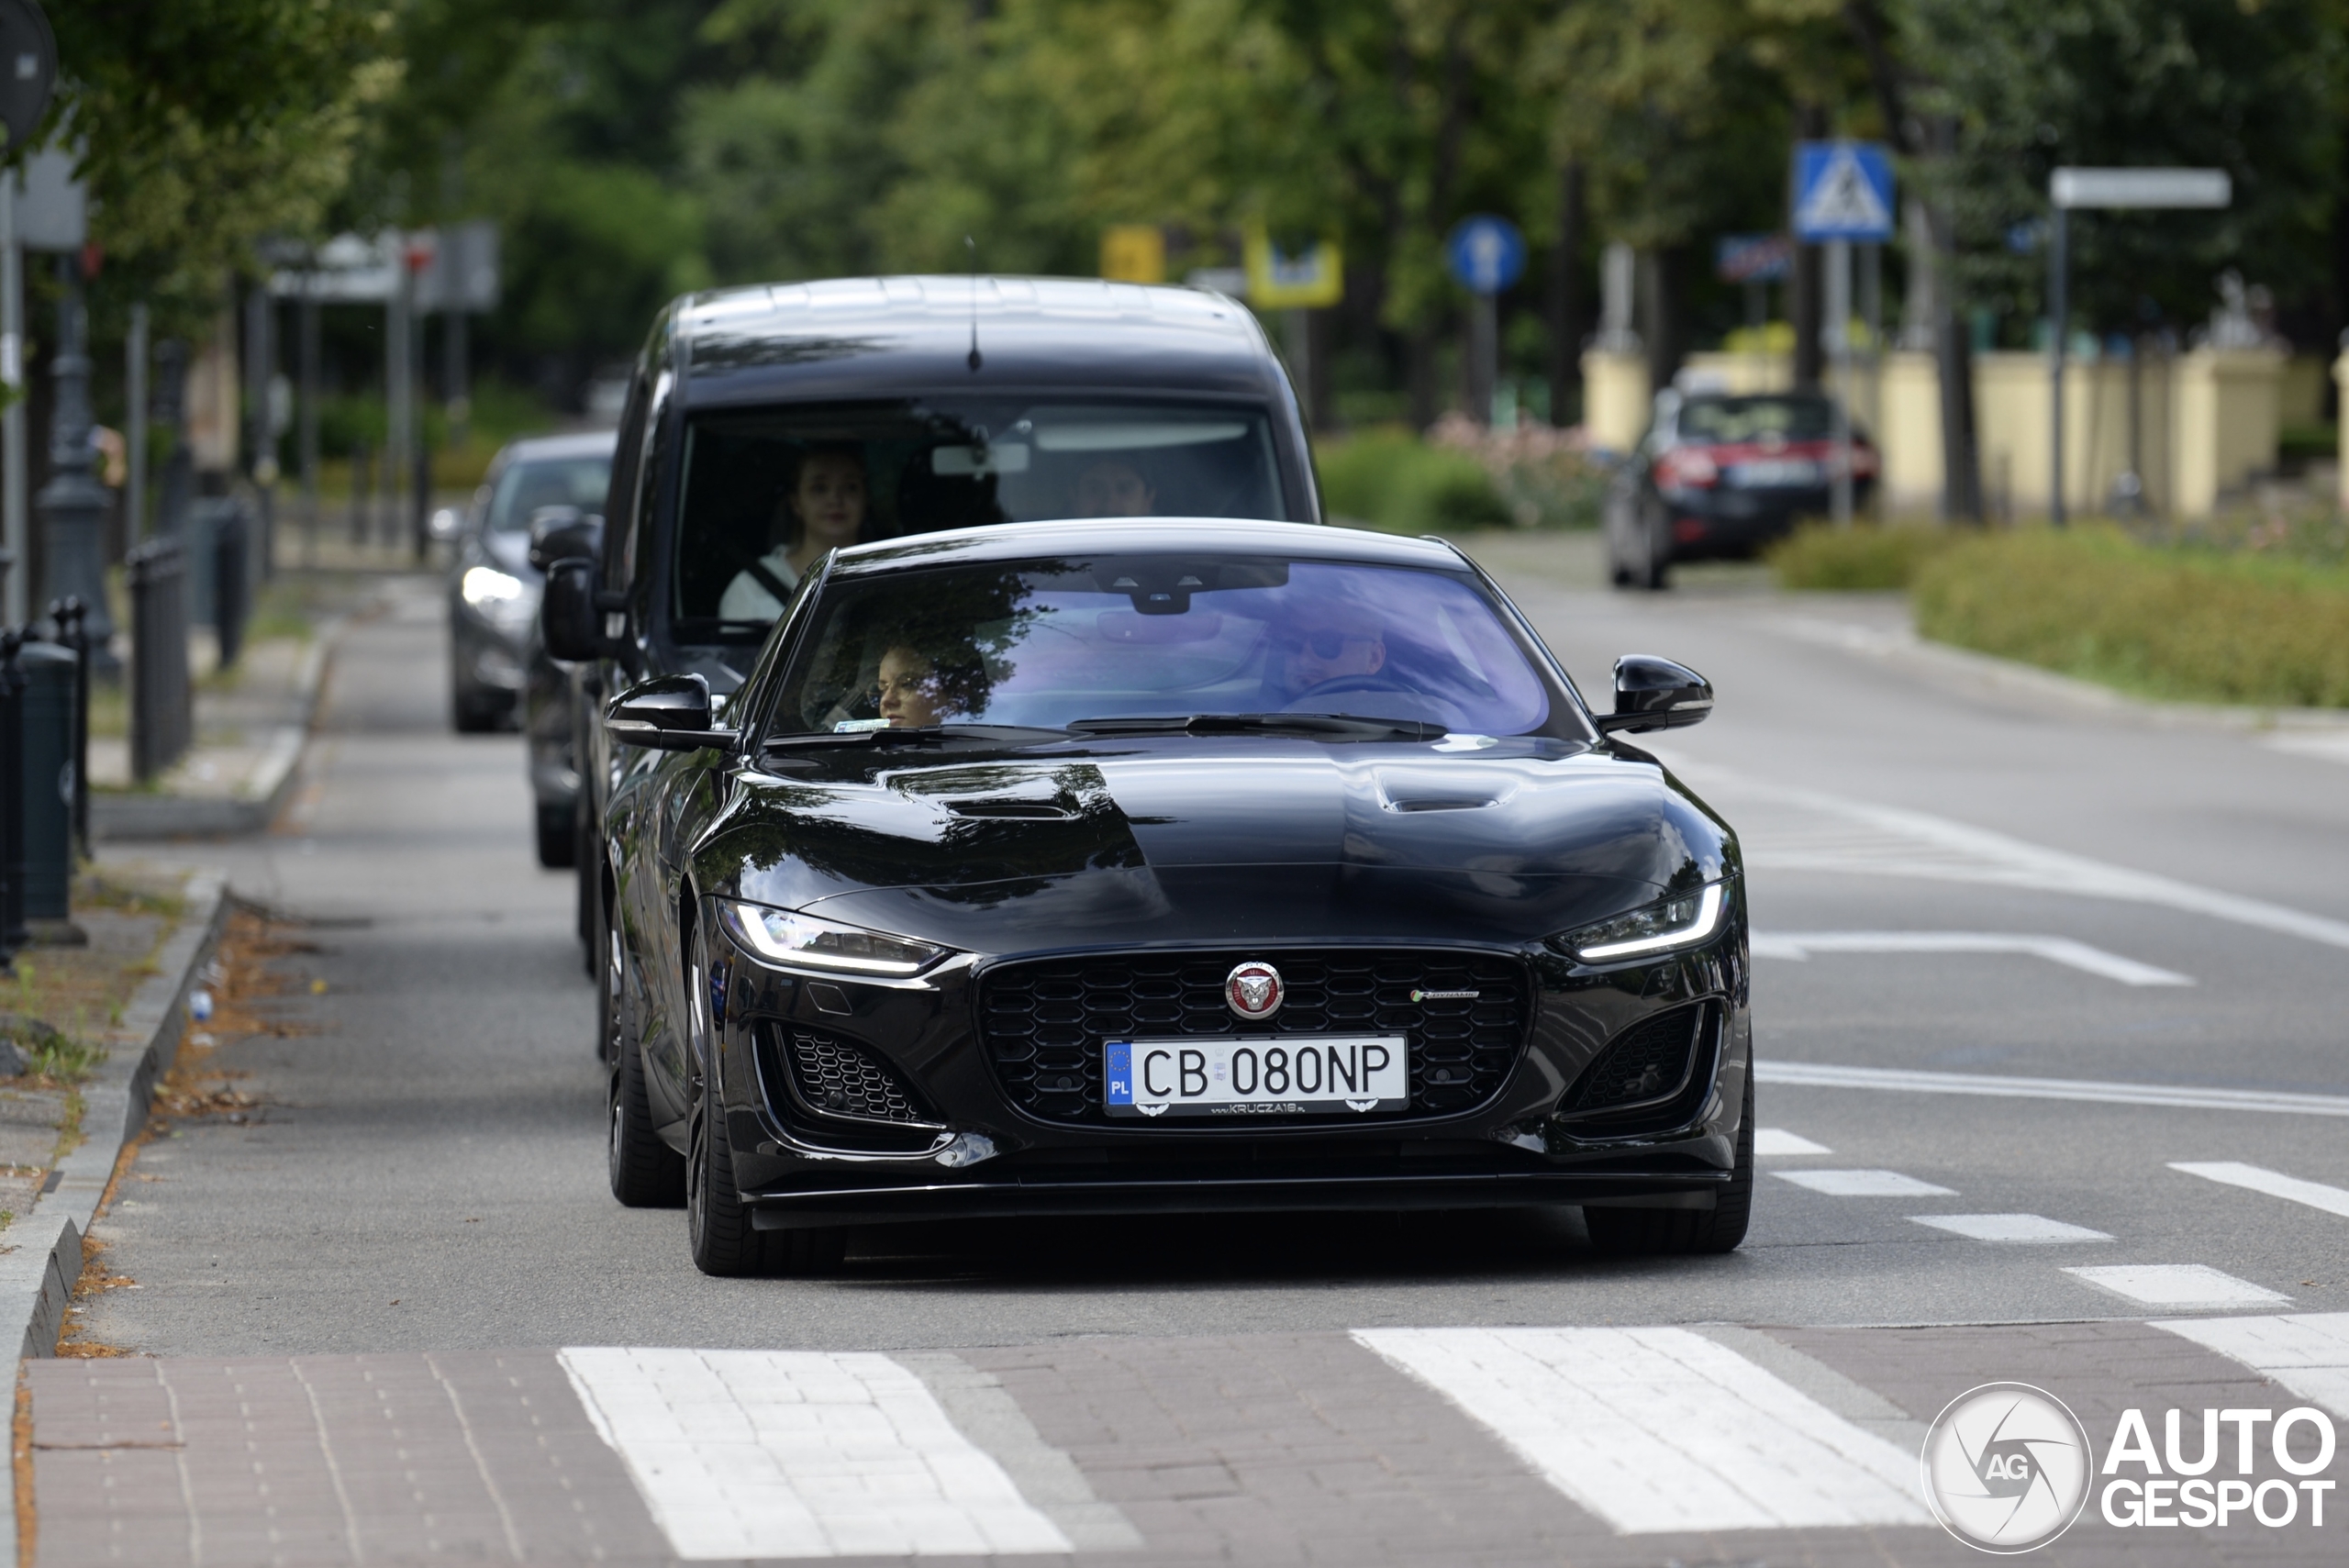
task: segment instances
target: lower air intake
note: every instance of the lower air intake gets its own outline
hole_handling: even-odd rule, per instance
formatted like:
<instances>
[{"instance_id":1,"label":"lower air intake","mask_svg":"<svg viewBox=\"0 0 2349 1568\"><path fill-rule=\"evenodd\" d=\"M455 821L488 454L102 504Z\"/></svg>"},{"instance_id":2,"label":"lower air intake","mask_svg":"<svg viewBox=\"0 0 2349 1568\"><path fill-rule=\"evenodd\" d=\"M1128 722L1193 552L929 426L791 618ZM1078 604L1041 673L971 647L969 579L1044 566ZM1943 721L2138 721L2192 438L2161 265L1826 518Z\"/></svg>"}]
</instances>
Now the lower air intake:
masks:
<instances>
[{"instance_id":1,"label":"lower air intake","mask_svg":"<svg viewBox=\"0 0 2349 1568\"><path fill-rule=\"evenodd\" d=\"M1672 1095L1687 1080L1707 1011L1702 1006L1675 1009L1632 1029L1608 1047L1584 1076L1568 1106L1574 1112L1599 1111L1646 1104Z\"/></svg>"},{"instance_id":2,"label":"lower air intake","mask_svg":"<svg viewBox=\"0 0 2349 1568\"><path fill-rule=\"evenodd\" d=\"M785 1053L799 1097L811 1108L825 1115L860 1120L910 1125L927 1122L902 1080L861 1047L821 1034L794 1029L785 1033Z\"/></svg>"}]
</instances>

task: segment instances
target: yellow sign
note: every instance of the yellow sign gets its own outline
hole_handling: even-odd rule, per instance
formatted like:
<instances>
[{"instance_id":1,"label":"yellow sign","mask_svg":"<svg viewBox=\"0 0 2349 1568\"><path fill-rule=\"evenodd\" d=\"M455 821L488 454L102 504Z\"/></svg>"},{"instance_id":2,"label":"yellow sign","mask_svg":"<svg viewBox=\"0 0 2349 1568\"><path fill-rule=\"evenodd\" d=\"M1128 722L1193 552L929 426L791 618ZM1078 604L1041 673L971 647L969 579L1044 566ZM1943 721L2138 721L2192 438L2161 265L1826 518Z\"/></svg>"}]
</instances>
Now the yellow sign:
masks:
<instances>
[{"instance_id":1,"label":"yellow sign","mask_svg":"<svg viewBox=\"0 0 2349 1568\"><path fill-rule=\"evenodd\" d=\"M1104 229L1100 250L1100 273L1107 280L1154 284L1165 282L1165 246L1163 230L1152 225L1114 225Z\"/></svg>"},{"instance_id":2,"label":"yellow sign","mask_svg":"<svg viewBox=\"0 0 2349 1568\"><path fill-rule=\"evenodd\" d=\"M1259 309L1322 307L1339 304L1343 298L1342 258L1340 244L1327 237L1292 254L1282 250L1260 226L1247 231L1244 260L1249 276L1249 305Z\"/></svg>"}]
</instances>

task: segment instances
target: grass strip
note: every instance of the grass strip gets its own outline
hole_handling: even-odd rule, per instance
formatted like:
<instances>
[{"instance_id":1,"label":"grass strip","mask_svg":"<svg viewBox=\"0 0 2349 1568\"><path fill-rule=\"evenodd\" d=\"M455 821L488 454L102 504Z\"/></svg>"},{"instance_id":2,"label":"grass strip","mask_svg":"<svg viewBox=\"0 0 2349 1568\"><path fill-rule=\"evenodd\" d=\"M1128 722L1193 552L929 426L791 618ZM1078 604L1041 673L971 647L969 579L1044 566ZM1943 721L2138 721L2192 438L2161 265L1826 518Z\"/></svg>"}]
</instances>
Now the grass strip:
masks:
<instances>
[{"instance_id":1,"label":"grass strip","mask_svg":"<svg viewBox=\"0 0 2349 1568\"><path fill-rule=\"evenodd\" d=\"M2087 526L2059 533L2044 529L1955 536L1916 564L1911 585L1918 631L1927 638L2042 666L2158 698L2267 706L2349 706L2349 570L2141 544L2110 526Z\"/></svg>"}]
</instances>

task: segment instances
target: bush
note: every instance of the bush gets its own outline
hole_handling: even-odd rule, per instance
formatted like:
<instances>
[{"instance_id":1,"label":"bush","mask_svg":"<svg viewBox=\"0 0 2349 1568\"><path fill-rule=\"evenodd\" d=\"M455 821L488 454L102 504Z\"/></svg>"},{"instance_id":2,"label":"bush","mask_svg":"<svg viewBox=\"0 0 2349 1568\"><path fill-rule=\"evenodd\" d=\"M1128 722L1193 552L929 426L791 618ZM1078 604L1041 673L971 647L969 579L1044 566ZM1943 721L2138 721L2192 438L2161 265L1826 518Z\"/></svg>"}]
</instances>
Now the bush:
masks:
<instances>
[{"instance_id":1,"label":"bush","mask_svg":"<svg viewBox=\"0 0 2349 1568\"><path fill-rule=\"evenodd\" d=\"M1915 574L1914 599L1919 631L1931 638L2167 698L2284 706L2349 706L2349 571L2140 545L2114 528L2088 527L2064 533L2038 530L1968 537L1930 557Z\"/></svg>"},{"instance_id":2,"label":"bush","mask_svg":"<svg viewBox=\"0 0 2349 1568\"><path fill-rule=\"evenodd\" d=\"M1767 548L1765 557L1780 586L1790 589L1841 591L1898 590L1911 585L1920 564L1951 543L1955 536L1942 528L1920 527L1881 528L1857 525L1846 529L1815 522L1801 525L1794 534Z\"/></svg>"},{"instance_id":3,"label":"bush","mask_svg":"<svg viewBox=\"0 0 2349 1568\"><path fill-rule=\"evenodd\" d=\"M1317 455L1324 502L1330 515L1394 533L1457 532L1512 526L1511 513L1481 464L1469 454L1431 446L1403 429L1376 429L1322 446Z\"/></svg>"}]
</instances>

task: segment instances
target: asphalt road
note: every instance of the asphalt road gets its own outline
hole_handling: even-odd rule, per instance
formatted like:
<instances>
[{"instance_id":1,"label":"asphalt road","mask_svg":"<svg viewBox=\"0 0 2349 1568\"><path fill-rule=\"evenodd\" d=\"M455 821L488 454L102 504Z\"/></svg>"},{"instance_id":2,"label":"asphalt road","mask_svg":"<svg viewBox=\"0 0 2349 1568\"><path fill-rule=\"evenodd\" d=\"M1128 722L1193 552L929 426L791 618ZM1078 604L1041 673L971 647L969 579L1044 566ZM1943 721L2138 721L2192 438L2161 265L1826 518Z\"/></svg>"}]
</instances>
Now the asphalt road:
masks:
<instances>
[{"instance_id":1,"label":"asphalt road","mask_svg":"<svg viewBox=\"0 0 2349 1568\"><path fill-rule=\"evenodd\" d=\"M1592 584L1586 541L1511 537L1478 547L1601 706L1613 654L1662 652L1707 672L1720 693L1715 718L1653 747L1741 829L1753 868L1761 1126L1776 1130L1745 1248L1728 1258L1625 1262L1591 1254L1572 1216L1328 1217L973 1224L860 1231L838 1279L716 1282L692 1270L681 1213L622 1210L604 1190L591 999L573 940L570 878L531 862L519 740L451 734L438 588L404 583L389 613L355 629L337 662L306 792L266 840L172 851L229 865L237 890L313 924L285 972L327 987L287 1006L312 1032L230 1043L220 1057L265 1104L250 1122L186 1121L146 1148L102 1230L111 1268L138 1281L90 1305L89 1336L145 1355L206 1357L636 1345L906 1351L1444 1325L2032 1325L2231 1313L2349 1312L2349 767L2257 732L2178 724L2008 689L1898 647L1897 606L1771 596L1731 574L1668 595L1615 595ZM2046 1228L2060 1240L1981 1240Z\"/></svg>"},{"instance_id":2,"label":"asphalt road","mask_svg":"<svg viewBox=\"0 0 2349 1568\"><path fill-rule=\"evenodd\" d=\"M1766 1164L1894 1170L1954 1193L1931 1201L1835 1196L1765 1178L1750 1242L1734 1257L1691 1262L1605 1262L1579 1250L1572 1223L1522 1216L1407 1225L1341 1218L1004 1224L863 1232L846 1277L820 1284L713 1282L690 1269L679 1214L620 1210L602 1188L590 997L570 935L570 879L532 863L518 740L448 731L439 603L421 584L354 635L336 664L310 786L270 839L197 851L229 862L239 890L321 923L294 969L326 980L312 1034L232 1046L228 1058L269 1106L253 1125L192 1124L149 1151L106 1233L141 1290L108 1296L91 1327L107 1340L160 1353L643 1341L852 1348L996 1343L1052 1334L1513 1321L1942 1322L2121 1315L2131 1305L2061 1272L2071 1262L2201 1263L2314 1306L2349 1305L2349 1219L2169 1169L2168 1162L2235 1162L2349 1187L2349 1143L2338 1117L1765 1084L1760 1118L1833 1151ZM1851 811L1891 806L2134 873L2349 924L2349 769L2237 732L2170 727L2008 697L1820 639L1821 625L1881 623L1883 606L1786 601L1729 586L1644 598L1575 587L1581 562L1542 540L1497 539L1483 550L1586 687L1600 694L1615 652L1675 655L1716 679L1717 717L1655 747L1745 834L1759 933L1934 931L2065 938L2193 982L2133 985L2026 954L1826 952L1757 961L1756 1031L1765 1061L2349 1095L2343 948L2147 899L2049 891L1994 852L1910 841ZM2032 1213L2112 1236L2079 1246L1992 1246L1914 1223L1927 1212Z\"/></svg>"}]
</instances>

